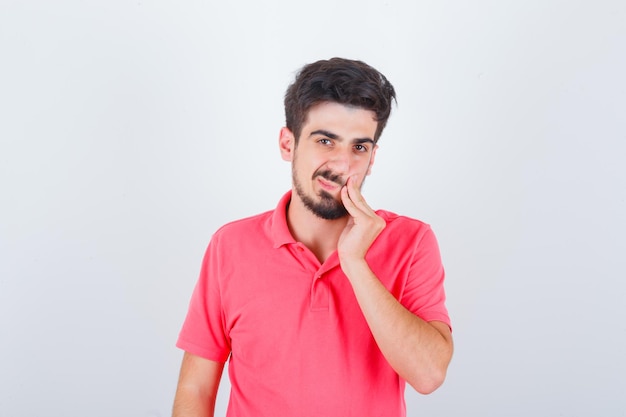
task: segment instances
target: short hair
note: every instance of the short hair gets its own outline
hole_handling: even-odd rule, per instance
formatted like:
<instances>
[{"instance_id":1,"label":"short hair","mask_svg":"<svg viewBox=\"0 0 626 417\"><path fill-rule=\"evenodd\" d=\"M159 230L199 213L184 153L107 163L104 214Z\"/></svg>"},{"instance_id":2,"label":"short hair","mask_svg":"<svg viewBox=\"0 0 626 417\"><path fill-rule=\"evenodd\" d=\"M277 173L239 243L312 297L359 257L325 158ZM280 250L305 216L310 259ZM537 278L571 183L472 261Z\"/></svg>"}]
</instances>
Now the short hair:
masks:
<instances>
[{"instance_id":1,"label":"short hair","mask_svg":"<svg viewBox=\"0 0 626 417\"><path fill-rule=\"evenodd\" d=\"M297 143L310 108L324 102L333 102L373 111L377 122L377 128L373 140L377 142L386 124L391 112L392 102L396 100L395 91L392 85L383 74L362 61L345 59L336 57L328 60L321 60L304 66L297 74L295 80L287 89L284 101L286 121L286 126L294 135Z\"/></svg>"}]
</instances>

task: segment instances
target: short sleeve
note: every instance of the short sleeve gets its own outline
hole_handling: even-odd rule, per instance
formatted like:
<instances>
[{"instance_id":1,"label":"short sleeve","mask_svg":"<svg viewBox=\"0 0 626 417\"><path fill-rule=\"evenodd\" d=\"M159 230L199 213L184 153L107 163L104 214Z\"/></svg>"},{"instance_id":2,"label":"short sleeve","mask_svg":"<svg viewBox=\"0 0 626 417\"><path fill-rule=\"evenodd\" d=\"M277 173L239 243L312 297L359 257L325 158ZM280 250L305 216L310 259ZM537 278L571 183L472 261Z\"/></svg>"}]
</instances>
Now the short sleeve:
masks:
<instances>
[{"instance_id":1,"label":"short sleeve","mask_svg":"<svg viewBox=\"0 0 626 417\"><path fill-rule=\"evenodd\" d=\"M176 346L192 354L214 361L225 362L230 354L230 346L229 339L225 330L223 309L220 288L220 275L221 263L219 239L214 236L206 251L203 261L200 274L190 301L188 311L177 342Z\"/></svg>"},{"instance_id":2,"label":"short sleeve","mask_svg":"<svg viewBox=\"0 0 626 417\"><path fill-rule=\"evenodd\" d=\"M441 259L439 248L435 235L430 227L426 226L425 230L416 240L408 277L402 298L402 304L408 309L425 321L441 321L451 326L447 309L445 305L446 298L444 286L444 280L445 274Z\"/></svg>"}]
</instances>

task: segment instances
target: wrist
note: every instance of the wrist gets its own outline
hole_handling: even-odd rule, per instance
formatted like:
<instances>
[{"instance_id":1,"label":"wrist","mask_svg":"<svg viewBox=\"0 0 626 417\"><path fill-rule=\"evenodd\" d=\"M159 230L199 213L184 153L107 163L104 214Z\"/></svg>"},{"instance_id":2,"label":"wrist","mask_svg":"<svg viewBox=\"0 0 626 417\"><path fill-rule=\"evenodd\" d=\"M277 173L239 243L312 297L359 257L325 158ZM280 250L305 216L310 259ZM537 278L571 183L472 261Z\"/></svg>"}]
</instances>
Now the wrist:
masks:
<instances>
[{"instance_id":1,"label":"wrist","mask_svg":"<svg viewBox=\"0 0 626 417\"><path fill-rule=\"evenodd\" d=\"M354 277L355 278L371 273L371 270L367 262L364 258L360 257L340 257L340 265L347 278L352 281Z\"/></svg>"}]
</instances>

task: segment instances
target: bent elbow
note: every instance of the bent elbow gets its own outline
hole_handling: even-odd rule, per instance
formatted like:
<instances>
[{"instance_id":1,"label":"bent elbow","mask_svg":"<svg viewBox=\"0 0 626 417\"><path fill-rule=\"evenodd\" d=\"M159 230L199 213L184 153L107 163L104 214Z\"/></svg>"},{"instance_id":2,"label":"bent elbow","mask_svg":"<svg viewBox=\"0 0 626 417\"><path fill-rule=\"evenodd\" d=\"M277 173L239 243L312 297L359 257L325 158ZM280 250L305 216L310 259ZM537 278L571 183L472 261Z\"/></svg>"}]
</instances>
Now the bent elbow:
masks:
<instances>
[{"instance_id":1,"label":"bent elbow","mask_svg":"<svg viewBox=\"0 0 626 417\"><path fill-rule=\"evenodd\" d=\"M445 379L446 375L446 371L444 369L443 371L433 372L429 375L423 375L412 380L407 380L408 384L416 391L421 394L426 395L430 394L439 388L443 383Z\"/></svg>"}]
</instances>

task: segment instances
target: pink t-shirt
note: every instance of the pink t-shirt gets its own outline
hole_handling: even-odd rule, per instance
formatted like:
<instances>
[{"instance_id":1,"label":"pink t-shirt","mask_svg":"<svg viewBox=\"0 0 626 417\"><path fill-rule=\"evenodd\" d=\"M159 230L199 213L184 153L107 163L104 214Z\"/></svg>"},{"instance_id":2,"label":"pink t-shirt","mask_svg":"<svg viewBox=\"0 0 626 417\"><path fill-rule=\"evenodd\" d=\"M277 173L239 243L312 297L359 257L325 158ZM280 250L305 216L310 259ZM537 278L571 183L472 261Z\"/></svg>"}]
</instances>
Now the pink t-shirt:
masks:
<instances>
[{"instance_id":1,"label":"pink t-shirt","mask_svg":"<svg viewBox=\"0 0 626 417\"><path fill-rule=\"evenodd\" d=\"M286 224L286 208L291 196L290 192L283 197L275 210L225 225L215 233L208 247L177 346L188 352L214 361L225 362L230 357L228 369L231 385L231 392L227 415L231 417L290 417L405 416L404 382L384 359L376 344L358 305L350 284L340 267L336 251L321 265L311 251L292 237ZM450 324L445 304L444 273L435 236L428 225L417 220L380 210L376 213L387 221L387 226L369 249L366 259L371 269L391 293L407 308L426 321L438 320Z\"/></svg>"}]
</instances>

